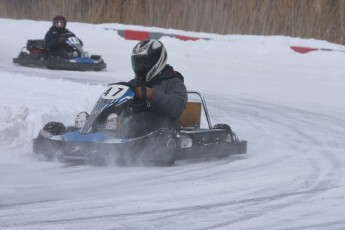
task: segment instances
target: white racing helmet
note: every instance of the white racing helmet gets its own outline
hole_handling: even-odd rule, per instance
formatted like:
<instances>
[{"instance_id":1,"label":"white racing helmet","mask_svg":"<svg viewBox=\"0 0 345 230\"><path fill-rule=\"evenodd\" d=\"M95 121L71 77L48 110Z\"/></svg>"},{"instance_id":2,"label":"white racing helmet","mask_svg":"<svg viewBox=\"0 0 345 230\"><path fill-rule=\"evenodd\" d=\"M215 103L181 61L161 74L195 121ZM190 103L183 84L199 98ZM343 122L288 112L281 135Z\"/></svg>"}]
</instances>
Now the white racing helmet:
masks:
<instances>
[{"instance_id":1,"label":"white racing helmet","mask_svg":"<svg viewBox=\"0 0 345 230\"><path fill-rule=\"evenodd\" d=\"M144 82L149 82L159 74L167 64L167 54L166 50L162 42L152 39L150 40L144 40L138 43L133 49L131 57L132 68L136 75L138 77Z\"/></svg>"}]
</instances>

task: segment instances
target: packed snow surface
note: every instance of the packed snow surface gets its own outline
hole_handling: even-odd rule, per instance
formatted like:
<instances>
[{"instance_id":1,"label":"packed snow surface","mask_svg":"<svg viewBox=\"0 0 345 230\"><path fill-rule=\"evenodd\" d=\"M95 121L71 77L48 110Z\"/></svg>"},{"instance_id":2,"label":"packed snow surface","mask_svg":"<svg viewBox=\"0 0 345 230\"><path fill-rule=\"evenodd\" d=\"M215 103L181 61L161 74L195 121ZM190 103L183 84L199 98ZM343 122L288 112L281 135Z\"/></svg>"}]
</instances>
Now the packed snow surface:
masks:
<instances>
[{"instance_id":1,"label":"packed snow surface","mask_svg":"<svg viewBox=\"0 0 345 230\"><path fill-rule=\"evenodd\" d=\"M295 45L338 50L345 50L344 46L318 40L273 36L220 35L115 24L103 24L97 25L69 22L67 27L83 40L85 48L90 54L101 54L107 64L107 70L99 72L79 72L42 69L19 66L12 63L12 58L16 57L28 39L42 39L50 26L50 21L40 21L0 19L1 32L0 37L0 202L0 229L56 230L67 229L200 229L345 229L345 70L345 53L334 51L316 51L305 54L294 53L289 47ZM56 161L48 161L32 152L32 140L47 121L57 121L72 125L77 112L90 111L105 86L110 83L130 80L133 76L130 60L131 49L138 42L123 39L114 30L126 28L165 32L206 38L210 40L184 41L168 37L161 38L168 52L168 63L184 75L187 89L201 91L206 99L212 123L226 123L231 125L241 139L248 141L248 154L204 161L180 161L169 167L119 167L115 166L97 167L89 165L72 166Z\"/></svg>"}]
</instances>

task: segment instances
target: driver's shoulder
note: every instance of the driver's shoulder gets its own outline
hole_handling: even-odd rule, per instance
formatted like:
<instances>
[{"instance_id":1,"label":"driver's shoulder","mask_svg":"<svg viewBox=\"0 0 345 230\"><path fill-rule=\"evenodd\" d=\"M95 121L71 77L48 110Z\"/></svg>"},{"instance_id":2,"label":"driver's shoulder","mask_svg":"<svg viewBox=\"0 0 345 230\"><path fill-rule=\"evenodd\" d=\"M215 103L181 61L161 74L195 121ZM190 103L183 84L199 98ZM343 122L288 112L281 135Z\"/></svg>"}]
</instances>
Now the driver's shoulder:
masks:
<instances>
[{"instance_id":1,"label":"driver's shoulder","mask_svg":"<svg viewBox=\"0 0 345 230\"><path fill-rule=\"evenodd\" d=\"M70 35L75 36L75 34L71 31L67 29L66 28L64 33Z\"/></svg>"}]
</instances>

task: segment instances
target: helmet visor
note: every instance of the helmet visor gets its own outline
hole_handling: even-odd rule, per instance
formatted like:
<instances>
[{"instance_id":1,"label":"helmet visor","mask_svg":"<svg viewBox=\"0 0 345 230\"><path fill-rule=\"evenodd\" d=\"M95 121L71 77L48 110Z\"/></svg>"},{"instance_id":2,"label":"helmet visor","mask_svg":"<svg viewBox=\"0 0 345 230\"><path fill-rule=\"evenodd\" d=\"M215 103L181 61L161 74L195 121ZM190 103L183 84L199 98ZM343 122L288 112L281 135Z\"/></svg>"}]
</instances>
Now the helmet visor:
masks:
<instances>
[{"instance_id":1,"label":"helmet visor","mask_svg":"<svg viewBox=\"0 0 345 230\"><path fill-rule=\"evenodd\" d=\"M54 20L54 26L58 28L64 28L65 26L65 21L63 20Z\"/></svg>"},{"instance_id":2,"label":"helmet visor","mask_svg":"<svg viewBox=\"0 0 345 230\"><path fill-rule=\"evenodd\" d=\"M149 71L151 67L151 64L147 56L145 55L134 55L131 57L132 63L132 68L134 72Z\"/></svg>"}]
</instances>

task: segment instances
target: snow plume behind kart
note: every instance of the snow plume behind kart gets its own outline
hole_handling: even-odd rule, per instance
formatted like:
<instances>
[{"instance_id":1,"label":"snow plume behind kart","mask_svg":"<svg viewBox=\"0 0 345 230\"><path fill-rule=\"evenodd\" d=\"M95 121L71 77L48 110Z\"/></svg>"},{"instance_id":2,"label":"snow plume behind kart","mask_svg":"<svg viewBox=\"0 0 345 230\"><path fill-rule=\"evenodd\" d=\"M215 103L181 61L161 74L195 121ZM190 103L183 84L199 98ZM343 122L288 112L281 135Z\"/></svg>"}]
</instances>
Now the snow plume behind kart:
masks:
<instances>
[{"instance_id":1,"label":"snow plume behind kart","mask_svg":"<svg viewBox=\"0 0 345 230\"><path fill-rule=\"evenodd\" d=\"M79 39L75 36L71 36L66 38L64 45L66 52L70 58L67 59L49 54L45 49L45 40L28 40L26 47L23 47L18 56L19 57L13 59L13 63L25 66L37 67L41 67L51 69L71 70L84 71L100 71L106 68L106 64L100 55L93 55L89 56L88 52L84 51L81 43Z\"/></svg>"},{"instance_id":2,"label":"snow plume behind kart","mask_svg":"<svg viewBox=\"0 0 345 230\"><path fill-rule=\"evenodd\" d=\"M0 130L0 143L1 147L9 147L19 145L25 145L31 141L27 138L32 135L33 123L27 120L27 116L28 118L30 112L29 107L23 106L16 110L7 106L1 108L2 112L0 115L0 121L1 125Z\"/></svg>"},{"instance_id":3,"label":"snow plume behind kart","mask_svg":"<svg viewBox=\"0 0 345 230\"><path fill-rule=\"evenodd\" d=\"M129 164L172 165L176 160L189 159L200 159L212 157L224 157L234 154L247 153L247 142L239 139L228 124L219 124L212 126L204 98L201 93L192 90L187 93L198 95L201 102L188 102L187 106L180 118L180 126L173 128L162 128L138 137L129 137L123 134L122 125L130 121L132 108L135 94L130 86L125 83L115 83L109 85L101 95L90 114L82 112L78 115L74 126L66 126L59 122L48 122L33 141L33 152L43 154L49 158L56 158L67 161L95 164ZM200 128L200 118L202 107L208 123L208 128Z\"/></svg>"}]
</instances>

